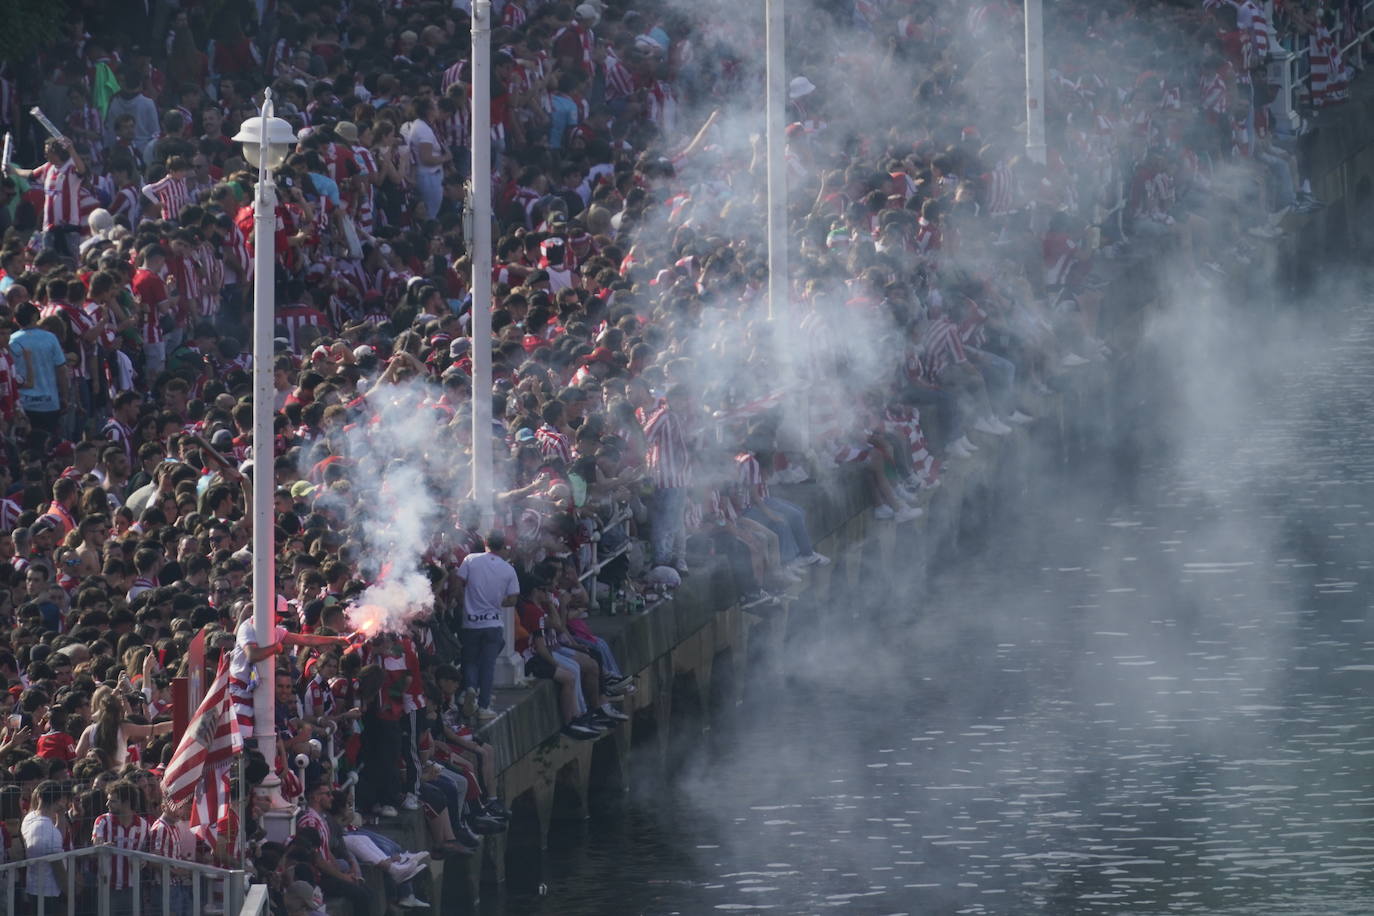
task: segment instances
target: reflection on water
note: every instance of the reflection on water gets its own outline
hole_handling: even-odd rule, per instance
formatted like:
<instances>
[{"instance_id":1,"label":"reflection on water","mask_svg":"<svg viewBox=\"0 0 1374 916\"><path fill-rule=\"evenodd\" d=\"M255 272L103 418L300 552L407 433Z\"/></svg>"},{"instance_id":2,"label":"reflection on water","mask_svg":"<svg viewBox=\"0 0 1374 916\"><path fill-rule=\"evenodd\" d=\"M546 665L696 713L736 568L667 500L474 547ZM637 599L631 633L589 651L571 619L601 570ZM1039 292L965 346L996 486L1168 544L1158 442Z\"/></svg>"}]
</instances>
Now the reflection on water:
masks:
<instances>
[{"instance_id":1,"label":"reflection on water","mask_svg":"<svg viewBox=\"0 0 1374 916\"><path fill-rule=\"evenodd\" d=\"M546 898L512 888L492 912L571 914L755 912L958 913L1065 913L1352 914L1374 912L1374 785L1374 630L1370 623L1370 529L1374 524L1374 433L1368 392L1374 389L1374 320L1352 312L1328 361L1277 371L1235 430L1198 440L1181 461L1145 471L1129 503L1116 504L1080 475L1049 472L1006 515L977 558L942 570L921 608L886 595L855 621L837 612L794 639L781 676L755 685L735 717L714 726L672 787L637 790L619 814L554 836Z\"/></svg>"}]
</instances>

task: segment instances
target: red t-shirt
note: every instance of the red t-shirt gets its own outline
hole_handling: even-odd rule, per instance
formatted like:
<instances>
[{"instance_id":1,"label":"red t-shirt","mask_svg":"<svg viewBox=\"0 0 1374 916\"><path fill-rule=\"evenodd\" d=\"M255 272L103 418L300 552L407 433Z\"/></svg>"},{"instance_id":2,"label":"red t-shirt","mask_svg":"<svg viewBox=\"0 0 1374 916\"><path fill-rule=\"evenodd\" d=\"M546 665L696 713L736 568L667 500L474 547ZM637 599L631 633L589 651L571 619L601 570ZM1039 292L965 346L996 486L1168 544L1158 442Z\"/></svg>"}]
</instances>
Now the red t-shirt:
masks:
<instances>
[{"instance_id":1,"label":"red t-shirt","mask_svg":"<svg viewBox=\"0 0 1374 916\"><path fill-rule=\"evenodd\" d=\"M160 307L168 298L167 288L163 280L156 274L144 268L138 268L134 274L131 286L137 299L146 307L147 311L142 320L143 328L143 339L145 343L156 343L163 339L160 323Z\"/></svg>"},{"instance_id":2,"label":"red t-shirt","mask_svg":"<svg viewBox=\"0 0 1374 916\"><path fill-rule=\"evenodd\" d=\"M76 743L72 736L63 732L49 732L38 739L36 756L51 759L56 759L71 762L76 759Z\"/></svg>"}]
</instances>

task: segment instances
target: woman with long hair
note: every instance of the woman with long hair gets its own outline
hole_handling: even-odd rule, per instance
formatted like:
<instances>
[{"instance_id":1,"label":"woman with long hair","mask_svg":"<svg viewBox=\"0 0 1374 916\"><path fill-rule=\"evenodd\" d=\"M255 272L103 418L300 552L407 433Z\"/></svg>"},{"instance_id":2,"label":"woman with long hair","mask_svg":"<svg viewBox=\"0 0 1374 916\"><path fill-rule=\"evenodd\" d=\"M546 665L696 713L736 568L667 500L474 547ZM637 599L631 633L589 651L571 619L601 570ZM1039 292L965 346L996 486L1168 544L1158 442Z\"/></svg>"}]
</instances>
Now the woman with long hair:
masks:
<instances>
[{"instance_id":1,"label":"woman with long hair","mask_svg":"<svg viewBox=\"0 0 1374 916\"><path fill-rule=\"evenodd\" d=\"M138 724L128 720L127 700L118 690L106 693L93 707L96 711L92 723L83 732L78 742L76 752L78 759L94 747L105 754L115 767L122 767L128 760L128 747L130 743L146 741L158 735L169 734L174 727L171 721L152 724Z\"/></svg>"}]
</instances>

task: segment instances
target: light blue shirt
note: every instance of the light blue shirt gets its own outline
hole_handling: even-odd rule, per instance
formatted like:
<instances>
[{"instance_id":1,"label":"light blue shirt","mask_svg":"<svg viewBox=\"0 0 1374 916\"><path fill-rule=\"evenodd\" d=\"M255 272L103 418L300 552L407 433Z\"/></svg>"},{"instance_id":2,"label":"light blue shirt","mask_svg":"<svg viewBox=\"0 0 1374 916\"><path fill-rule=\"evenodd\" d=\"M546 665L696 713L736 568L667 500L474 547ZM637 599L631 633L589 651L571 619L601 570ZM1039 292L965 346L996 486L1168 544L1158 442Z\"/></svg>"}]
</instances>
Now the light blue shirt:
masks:
<instances>
[{"instance_id":1,"label":"light blue shirt","mask_svg":"<svg viewBox=\"0 0 1374 916\"><path fill-rule=\"evenodd\" d=\"M316 192L320 195L329 199L336 207L341 205L340 193L337 183L326 175L311 172L307 174L314 185Z\"/></svg>"},{"instance_id":2,"label":"light blue shirt","mask_svg":"<svg viewBox=\"0 0 1374 916\"><path fill-rule=\"evenodd\" d=\"M551 122L549 140L549 148L554 149L561 149L568 129L578 123L580 113L577 103L567 96L560 93L554 93L551 98Z\"/></svg>"},{"instance_id":3,"label":"light blue shirt","mask_svg":"<svg viewBox=\"0 0 1374 916\"><path fill-rule=\"evenodd\" d=\"M51 412L59 410L61 405L57 377L57 368L66 366L66 357L56 336L45 330L35 327L13 332L10 345L17 371L24 381L20 391L20 404L27 411Z\"/></svg>"}]
</instances>

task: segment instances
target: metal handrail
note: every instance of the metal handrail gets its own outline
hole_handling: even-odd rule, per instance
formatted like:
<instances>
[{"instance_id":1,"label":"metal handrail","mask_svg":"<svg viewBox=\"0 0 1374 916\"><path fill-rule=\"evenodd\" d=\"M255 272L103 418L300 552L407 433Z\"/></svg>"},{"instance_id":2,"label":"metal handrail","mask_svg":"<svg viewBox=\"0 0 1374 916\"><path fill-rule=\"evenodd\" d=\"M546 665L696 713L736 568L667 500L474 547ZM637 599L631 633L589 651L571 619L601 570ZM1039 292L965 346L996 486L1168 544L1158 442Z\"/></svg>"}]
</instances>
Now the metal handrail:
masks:
<instances>
[{"instance_id":1,"label":"metal handrail","mask_svg":"<svg viewBox=\"0 0 1374 916\"><path fill-rule=\"evenodd\" d=\"M1311 81L1310 65L1305 72L1300 72L1301 65L1310 60L1311 46L1308 41L1296 49L1287 51L1285 56L1276 60L1280 67L1281 92L1274 104L1278 109L1275 114L1295 129L1301 120L1294 104L1294 95ZM1359 46L1374 33L1374 25L1357 34L1355 38L1340 49L1343 59L1350 50ZM1365 0L1361 10L1367 15L1374 7L1374 0ZM1272 22L1273 0L1267 0L1266 11ZM1337 24L1337 30L1343 30L1345 24L1342 18Z\"/></svg>"},{"instance_id":2,"label":"metal handrail","mask_svg":"<svg viewBox=\"0 0 1374 916\"><path fill-rule=\"evenodd\" d=\"M266 916L270 909L270 899L266 885L255 884L250 887L239 912L238 916Z\"/></svg>"},{"instance_id":3,"label":"metal handrail","mask_svg":"<svg viewBox=\"0 0 1374 916\"><path fill-rule=\"evenodd\" d=\"M600 552L600 534L632 519L633 514L627 505L621 505L615 509L610 518L598 525L597 537L590 544L590 561L578 577L580 582L584 582L588 593L589 605L594 608L598 606L596 595L598 574L613 561L628 552L632 543L628 538L623 544L603 557Z\"/></svg>"},{"instance_id":4,"label":"metal handrail","mask_svg":"<svg viewBox=\"0 0 1374 916\"><path fill-rule=\"evenodd\" d=\"M3 884L3 900L8 914L16 914L20 871L41 864L63 864L65 873L64 889L55 896L32 895L34 912L39 916L61 916L110 916L111 870L114 858L131 862L130 885L142 891L132 895L133 916L143 916L145 892L152 891L146 913L174 914L173 897L191 899L180 907L194 916L213 913L254 916L263 911L245 909L246 871L239 869L225 869L107 845L99 845L0 864L0 880ZM94 859L97 870L94 882L83 880L78 888L76 863ZM156 880L150 880L144 888L143 871L145 864L157 868ZM82 901L78 909L78 890L92 893L95 898ZM174 894L175 888L188 888L189 895Z\"/></svg>"}]
</instances>

